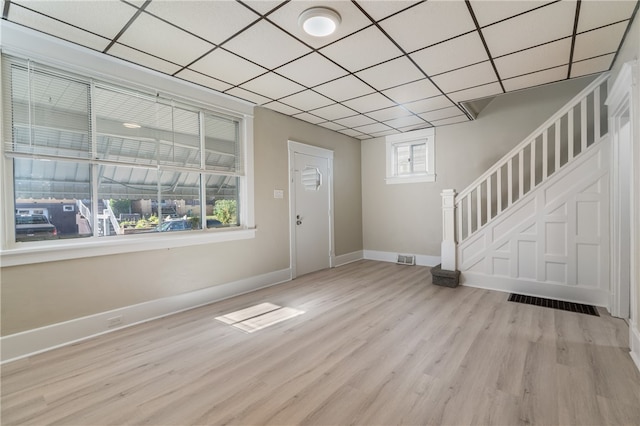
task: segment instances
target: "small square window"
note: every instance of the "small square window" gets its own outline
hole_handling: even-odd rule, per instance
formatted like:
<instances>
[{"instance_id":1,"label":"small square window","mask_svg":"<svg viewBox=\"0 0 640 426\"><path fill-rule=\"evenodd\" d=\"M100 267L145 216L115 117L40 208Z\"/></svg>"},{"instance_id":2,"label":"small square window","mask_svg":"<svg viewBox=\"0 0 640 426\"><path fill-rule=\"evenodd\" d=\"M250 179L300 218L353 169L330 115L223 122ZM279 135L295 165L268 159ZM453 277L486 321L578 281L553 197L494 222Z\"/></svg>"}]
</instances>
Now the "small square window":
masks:
<instances>
[{"instance_id":1,"label":"small square window","mask_svg":"<svg viewBox=\"0 0 640 426\"><path fill-rule=\"evenodd\" d=\"M385 141L387 146L386 153L387 167L386 182L389 184L402 183L431 182L435 181L434 150L435 133L433 128L423 130L388 136Z\"/></svg>"}]
</instances>

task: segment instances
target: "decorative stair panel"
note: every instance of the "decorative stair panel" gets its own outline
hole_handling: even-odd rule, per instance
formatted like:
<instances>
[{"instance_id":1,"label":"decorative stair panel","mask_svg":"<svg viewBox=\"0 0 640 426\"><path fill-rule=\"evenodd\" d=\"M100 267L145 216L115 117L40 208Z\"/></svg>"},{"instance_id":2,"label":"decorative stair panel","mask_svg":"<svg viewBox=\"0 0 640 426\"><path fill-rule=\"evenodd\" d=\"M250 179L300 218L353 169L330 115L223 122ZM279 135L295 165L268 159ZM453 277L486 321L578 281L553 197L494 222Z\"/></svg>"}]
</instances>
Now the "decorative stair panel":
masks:
<instances>
[{"instance_id":1,"label":"decorative stair panel","mask_svg":"<svg viewBox=\"0 0 640 426\"><path fill-rule=\"evenodd\" d=\"M605 101L608 74L603 74L594 81L468 187L456 195L454 190L443 191L443 223L442 268L448 270L459 269L462 284L555 299L607 306L609 295L609 186L610 152Z\"/></svg>"},{"instance_id":2,"label":"decorative stair panel","mask_svg":"<svg viewBox=\"0 0 640 426\"><path fill-rule=\"evenodd\" d=\"M609 293L609 177L610 145L606 136L576 162L539 186L536 190L507 212L458 245L458 263L464 284L563 300L567 300L603 306L607 304Z\"/></svg>"}]
</instances>

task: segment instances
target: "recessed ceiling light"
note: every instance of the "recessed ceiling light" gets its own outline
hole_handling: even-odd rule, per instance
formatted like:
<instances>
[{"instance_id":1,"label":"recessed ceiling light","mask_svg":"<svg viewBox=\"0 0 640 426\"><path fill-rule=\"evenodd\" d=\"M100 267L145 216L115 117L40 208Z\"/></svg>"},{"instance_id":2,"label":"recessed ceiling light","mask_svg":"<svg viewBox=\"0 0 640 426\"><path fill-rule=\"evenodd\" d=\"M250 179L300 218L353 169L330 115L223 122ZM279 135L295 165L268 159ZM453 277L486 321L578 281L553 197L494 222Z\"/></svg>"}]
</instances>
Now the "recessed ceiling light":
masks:
<instances>
[{"instance_id":1,"label":"recessed ceiling light","mask_svg":"<svg viewBox=\"0 0 640 426\"><path fill-rule=\"evenodd\" d=\"M142 127L138 124L134 123L123 123L123 126L127 128L133 129L137 129Z\"/></svg>"},{"instance_id":2,"label":"recessed ceiling light","mask_svg":"<svg viewBox=\"0 0 640 426\"><path fill-rule=\"evenodd\" d=\"M298 23L308 35L319 37L324 37L334 33L341 21L340 15L335 11L329 8L323 7L316 7L305 10L299 17Z\"/></svg>"}]
</instances>

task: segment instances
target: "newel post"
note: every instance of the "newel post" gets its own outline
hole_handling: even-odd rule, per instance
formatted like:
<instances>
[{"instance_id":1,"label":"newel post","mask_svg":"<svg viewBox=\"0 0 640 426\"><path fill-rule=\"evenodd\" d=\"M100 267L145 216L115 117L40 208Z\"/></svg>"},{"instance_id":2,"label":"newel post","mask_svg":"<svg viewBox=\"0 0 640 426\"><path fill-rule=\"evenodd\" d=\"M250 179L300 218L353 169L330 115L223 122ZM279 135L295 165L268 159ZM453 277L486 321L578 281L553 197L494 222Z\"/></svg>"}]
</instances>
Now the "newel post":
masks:
<instances>
[{"instance_id":1,"label":"newel post","mask_svg":"<svg viewBox=\"0 0 640 426\"><path fill-rule=\"evenodd\" d=\"M441 245L441 269L448 271L456 271L456 256L455 215L455 190L451 189L446 189L441 193L442 199L442 217L443 239Z\"/></svg>"}]
</instances>

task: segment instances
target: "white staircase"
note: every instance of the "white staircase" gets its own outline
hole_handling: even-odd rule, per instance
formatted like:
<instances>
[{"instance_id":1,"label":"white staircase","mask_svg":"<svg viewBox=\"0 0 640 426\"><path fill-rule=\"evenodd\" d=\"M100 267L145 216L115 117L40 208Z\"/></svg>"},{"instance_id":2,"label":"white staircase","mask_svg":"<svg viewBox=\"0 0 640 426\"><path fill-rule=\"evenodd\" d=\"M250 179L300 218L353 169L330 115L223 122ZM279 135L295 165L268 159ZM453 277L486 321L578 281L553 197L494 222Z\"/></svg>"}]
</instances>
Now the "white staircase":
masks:
<instances>
[{"instance_id":1,"label":"white staircase","mask_svg":"<svg viewBox=\"0 0 640 426\"><path fill-rule=\"evenodd\" d=\"M443 191L443 269L457 269L461 271L461 283L468 285L605 306L608 302L609 246L609 174L610 162L605 101L608 74L598 78L468 187L456 195L453 190Z\"/></svg>"}]
</instances>

